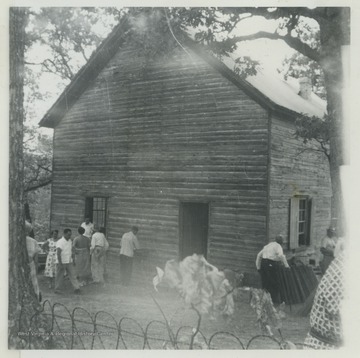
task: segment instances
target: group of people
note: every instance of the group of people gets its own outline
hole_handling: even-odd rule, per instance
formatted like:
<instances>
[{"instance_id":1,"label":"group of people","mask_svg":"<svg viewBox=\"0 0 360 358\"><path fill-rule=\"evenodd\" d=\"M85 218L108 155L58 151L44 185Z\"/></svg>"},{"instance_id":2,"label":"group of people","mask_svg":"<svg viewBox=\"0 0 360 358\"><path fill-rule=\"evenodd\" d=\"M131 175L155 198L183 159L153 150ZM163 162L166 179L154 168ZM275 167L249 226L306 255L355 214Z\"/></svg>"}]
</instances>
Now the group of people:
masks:
<instances>
[{"instance_id":1,"label":"group of people","mask_svg":"<svg viewBox=\"0 0 360 358\"><path fill-rule=\"evenodd\" d=\"M80 293L80 287L84 286L91 283L102 284L105 282L106 269L106 253L109 247L105 234L105 228L101 227L97 230L88 217L78 228L78 235L72 239L72 230L68 228L64 229L63 236L59 239L59 234L58 230L52 230L50 238L46 240L42 247L47 255L44 274L49 280L49 288L54 289L56 293L61 293L65 277L68 277L74 289L74 293ZM131 280L133 265L133 259L135 251L139 249L139 243L136 235L139 227L133 226L130 231L123 235L120 242L120 274L121 284L128 286ZM37 279L37 258L40 248L36 240L27 235L26 240L27 250L29 258L33 288L41 301L41 295ZM26 223L27 232L32 229L31 224Z\"/></svg>"},{"instance_id":2,"label":"group of people","mask_svg":"<svg viewBox=\"0 0 360 358\"><path fill-rule=\"evenodd\" d=\"M333 349L342 346L342 339L341 318L340 314L342 301L344 297L344 278L343 274L344 250L344 240L337 237L335 228L328 228L326 237L321 242L319 253L319 263L322 273L322 277L316 290L310 314L310 330L305 340L305 348L310 349ZM280 288L278 270L280 265L288 269L290 268L283 251L283 237L279 235L259 252L256 258L256 266L261 278L262 288L270 294L274 305L280 304Z\"/></svg>"},{"instance_id":3,"label":"group of people","mask_svg":"<svg viewBox=\"0 0 360 358\"><path fill-rule=\"evenodd\" d=\"M56 293L61 293L61 289L66 275L68 276L73 287L75 293L80 293L80 287L90 283L96 283L100 284L104 283L104 277L106 265L106 252L109 247L105 234L105 228L101 227L99 230L95 229L89 218L86 218L84 222L78 228L78 235L72 240L72 231L68 228L64 229L62 238L58 239L58 230L53 230L50 238L44 243L43 248L47 255L44 275L49 278L49 288L54 288Z\"/></svg>"}]
</instances>

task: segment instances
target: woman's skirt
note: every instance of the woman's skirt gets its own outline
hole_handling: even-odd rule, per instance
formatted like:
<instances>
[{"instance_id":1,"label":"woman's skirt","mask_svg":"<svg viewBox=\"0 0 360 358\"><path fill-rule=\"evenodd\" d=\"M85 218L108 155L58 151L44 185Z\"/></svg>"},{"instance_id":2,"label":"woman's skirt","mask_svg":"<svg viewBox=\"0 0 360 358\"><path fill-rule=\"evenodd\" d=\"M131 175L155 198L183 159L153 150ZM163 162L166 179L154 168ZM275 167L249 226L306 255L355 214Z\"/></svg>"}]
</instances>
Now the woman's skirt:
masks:
<instances>
[{"instance_id":1,"label":"woman's skirt","mask_svg":"<svg viewBox=\"0 0 360 358\"><path fill-rule=\"evenodd\" d=\"M56 251L50 252L52 251L50 251L47 256L44 274L46 278L47 277L55 278L56 274Z\"/></svg>"},{"instance_id":2,"label":"woman's skirt","mask_svg":"<svg viewBox=\"0 0 360 358\"><path fill-rule=\"evenodd\" d=\"M75 274L78 279L83 280L87 280L91 278L90 256L90 253L88 249L84 248L85 249L75 249Z\"/></svg>"},{"instance_id":3,"label":"woman's skirt","mask_svg":"<svg viewBox=\"0 0 360 358\"><path fill-rule=\"evenodd\" d=\"M105 261L105 251L103 247L102 247L96 246L98 247L95 247L91 257L91 271L94 283L103 283L104 281Z\"/></svg>"}]
</instances>

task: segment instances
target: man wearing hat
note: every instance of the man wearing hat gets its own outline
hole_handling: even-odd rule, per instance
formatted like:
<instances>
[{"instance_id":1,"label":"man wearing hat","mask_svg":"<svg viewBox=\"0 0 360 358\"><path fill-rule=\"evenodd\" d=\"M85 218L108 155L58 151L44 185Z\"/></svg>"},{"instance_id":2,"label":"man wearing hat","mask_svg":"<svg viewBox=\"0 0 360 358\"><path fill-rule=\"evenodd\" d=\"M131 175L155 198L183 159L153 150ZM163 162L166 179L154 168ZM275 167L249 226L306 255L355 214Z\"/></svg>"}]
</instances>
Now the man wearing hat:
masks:
<instances>
[{"instance_id":1,"label":"man wearing hat","mask_svg":"<svg viewBox=\"0 0 360 358\"><path fill-rule=\"evenodd\" d=\"M282 243L283 245L283 237L279 234L275 239L275 240L264 246L264 247L258 254L256 260L256 267L261 276L262 288L270 293L273 303L276 304L282 303L280 301L280 286L278 274L278 266L282 263L287 269L289 266L285 256L283 252Z\"/></svg>"}]
</instances>

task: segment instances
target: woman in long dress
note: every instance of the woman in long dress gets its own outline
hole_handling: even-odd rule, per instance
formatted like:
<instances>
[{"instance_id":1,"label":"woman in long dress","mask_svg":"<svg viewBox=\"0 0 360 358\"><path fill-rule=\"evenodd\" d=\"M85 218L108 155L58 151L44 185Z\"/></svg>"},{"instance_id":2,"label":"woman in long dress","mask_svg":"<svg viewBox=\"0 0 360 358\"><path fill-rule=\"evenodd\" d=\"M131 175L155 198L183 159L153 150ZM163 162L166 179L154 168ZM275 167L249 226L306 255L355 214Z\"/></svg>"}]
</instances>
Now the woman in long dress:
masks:
<instances>
[{"instance_id":1,"label":"woman in long dress","mask_svg":"<svg viewBox=\"0 0 360 358\"><path fill-rule=\"evenodd\" d=\"M75 270L76 276L79 281L81 286L88 284L91 280L90 255L90 239L84 235L85 230L81 225L78 229L79 236L76 237L73 241L73 248L75 255Z\"/></svg>"},{"instance_id":2,"label":"woman in long dress","mask_svg":"<svg viewBox=\"0 0 360 358\"><path fill-rule=\"evenodd\" d=\"M55 287L56 265L56 242L58 238L58 230L53 230L51 233L51 237L44 243L42 249L47 253L47 257L46 262L44 275L49 278L49 288L53 288Z\"/></svg>"},{"instance_id":3,"label":"woman in long dress","mask_svg":"<svg viewBox=\"0 0 360 358\"><path fill-rule=\"evenodd\" d=\"M106 261L106 252L109 246L105 236L105 228L101 227L99 231L94 233L92 237L90 252L91 252L91 270L94 283L104 283L104 276Z\"/></svg>"}]
</instances>

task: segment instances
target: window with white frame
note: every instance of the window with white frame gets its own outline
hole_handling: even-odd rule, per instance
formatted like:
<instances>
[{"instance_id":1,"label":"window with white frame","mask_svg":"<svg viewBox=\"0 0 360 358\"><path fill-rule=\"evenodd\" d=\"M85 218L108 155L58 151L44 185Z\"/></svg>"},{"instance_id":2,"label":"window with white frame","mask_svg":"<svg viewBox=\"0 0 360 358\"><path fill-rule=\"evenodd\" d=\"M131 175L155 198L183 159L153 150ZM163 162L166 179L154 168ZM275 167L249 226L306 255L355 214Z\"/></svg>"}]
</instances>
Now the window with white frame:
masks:
<instances>
[{"instance_id":1,"label":"window with white frame","mask_svg":"<svg viewBox=\"0 0 360 358\"><path fill-rule=\"evenodd\" d=\"M305 246L309 246L311 241L311 221L312 199L307 196L298 196L290 199L290 233L289 248L292 249Z\"/></svg>"}]
</instances>

